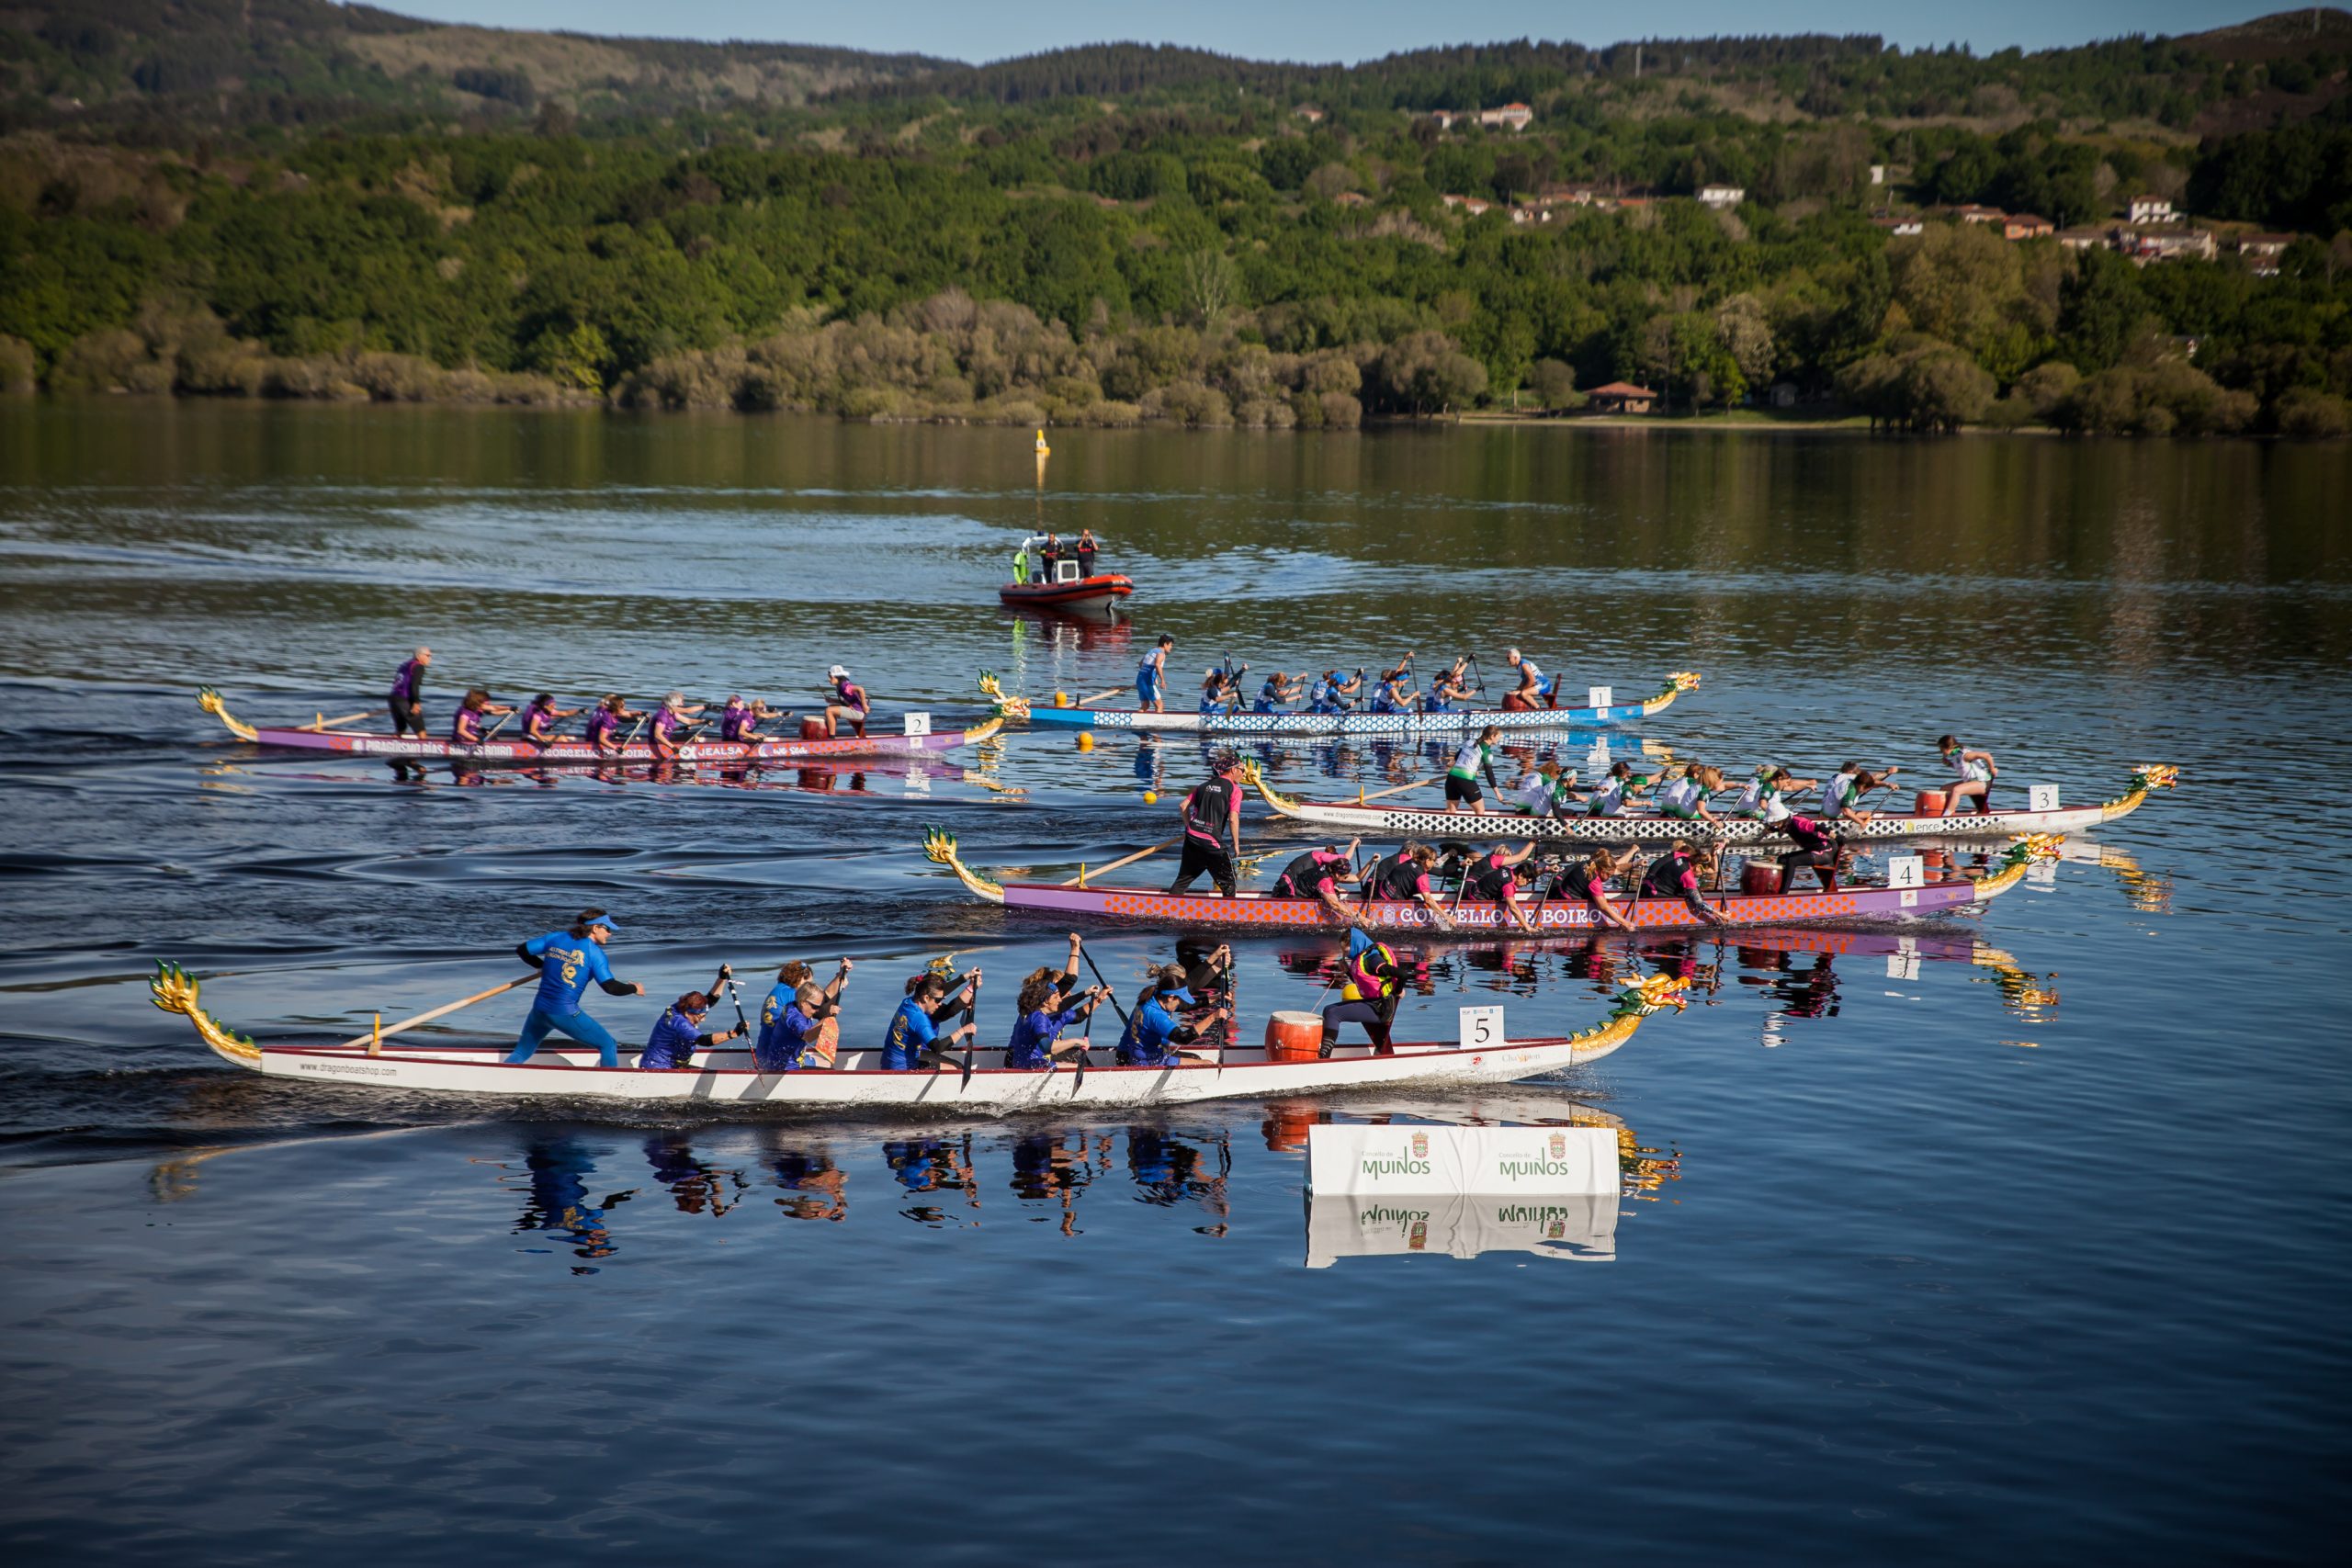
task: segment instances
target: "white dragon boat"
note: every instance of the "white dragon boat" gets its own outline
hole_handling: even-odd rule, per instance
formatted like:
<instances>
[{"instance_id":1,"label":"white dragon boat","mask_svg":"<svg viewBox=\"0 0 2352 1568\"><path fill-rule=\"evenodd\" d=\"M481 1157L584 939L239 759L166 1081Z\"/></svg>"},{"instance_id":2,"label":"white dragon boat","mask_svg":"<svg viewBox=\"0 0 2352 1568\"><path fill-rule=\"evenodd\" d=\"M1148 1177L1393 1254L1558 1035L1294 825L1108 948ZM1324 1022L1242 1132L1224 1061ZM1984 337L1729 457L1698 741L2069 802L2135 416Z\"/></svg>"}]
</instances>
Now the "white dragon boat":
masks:
<instances>
[{"instance_id":1,"label":"white dragon boat","mask_svg":"<svg viewBox=\"0 0 2352 1568\"><path fill-rule=\"evenodd\" d=\"M166 961L150 984L154 1006L189 1018L202 1042L226 1063L269 1077L348 1088L514 1097L574 1097L638 1101L698 1101L827 1109L910 1107L1008 1113L1037 1108L1185 1102L1231 1097L1317 1093L1371 1086L1467 1084L1523 1079L1595 1062L1623 1046L1648 1016L1665 1007L1684 1008L1687 981L1665 974L1628 979L1609 1016L1577 1034L1499 1041L1476 1049L1451 1043L1398 1043L1384 1056L1361 1042L1340 1044L1328 1058L1276 1060L1262 1044L1209 1047L1206 1060L1169 1066L1130 1067L1113 1065L1108 1037L1090 1046L1097 1063L1027 1072L978 1065L908 1072L883 1069L879 1049L842 1047L832 1070L761 1072L741 1046L700 1052L692 1066L653 1071L597 1066L596 1050L551 1038L528 1063L508 1065L502 1060L513 1042L397 1043L371 1033L337 1043L259 1043L213 1019L200 1005L198 979ZM978 1062L1001 1062L1002 1052L983 1048Z\"/></svg>"},{"instance_id":2,"label":"white dragon boat","mask_svg":"<svg viewBox=\"0 0 2352 1568\"><path fill-rule=\"evenodd\" d=\"M1462 708L1446 711L1384 714L1368 711L1202 714L1196 711L1148 712L1136 709L1069 705L1007 695L994 673L983 671L978 683L1001 720L1035 727L1231 736L1439 736L1477 731L1490 725L1508 730L1629 724L1657 713L1700 684L1700 674L1690 671L1673 672L1655 695L1629 702L1584 706Z\"/></svg>"},{"instance_id":3,"label":"white dragon boat","mask_svg":"<svg viewBox=\"0 0 2352 1568\"><path fill-rule=\"evenodd\" d=\"M1738 844L1788 841L1784 829L1759 818L1720 817L1713 823L1648 812L1603 817L1543 818L1506 808L1479 813L1356 802L1317 802L1293 798L1271 788L1255 764L1244 761L1244 775L1277 816L1333 829L1338 836L1432 838L1480 837L1594 843L1663 842L1676 839ZM1928 816L1907 812L1877 812L1867 824L1846 823L1839 830L1849 841L1937 839L2011 839L2027 834L2064 835L2110 823L2136 810L2154 790L2175 787L2178 770L2169 765L2139 764L2120 795L2093 807Z\"/></svg>"}]
</instances>

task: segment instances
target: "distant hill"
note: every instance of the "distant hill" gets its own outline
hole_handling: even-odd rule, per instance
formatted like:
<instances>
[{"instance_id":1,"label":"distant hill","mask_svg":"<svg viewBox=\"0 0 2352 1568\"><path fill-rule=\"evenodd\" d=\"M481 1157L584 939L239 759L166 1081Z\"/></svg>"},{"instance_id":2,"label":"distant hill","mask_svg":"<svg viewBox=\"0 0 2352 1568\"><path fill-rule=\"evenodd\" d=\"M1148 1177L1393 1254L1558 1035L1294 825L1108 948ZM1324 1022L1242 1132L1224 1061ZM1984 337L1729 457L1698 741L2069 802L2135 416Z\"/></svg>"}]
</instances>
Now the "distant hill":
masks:
<instances>
[{"instance_id":1,"label":"distant hill","mask_svg":"<svg viewBox=\"0 0 2352 1568\"><path fill-rule=\"evenodd\" d=\"M515 117L554 99L573 112L662 116L686 110L794 104L860 82L938 71L951 61L799 45L602 38L435 24L363 6L316 0L0 0L0 97L17 124L76 120L125 125L153 118L297 125L376 114Z\"/></svg>"}]
</instances>

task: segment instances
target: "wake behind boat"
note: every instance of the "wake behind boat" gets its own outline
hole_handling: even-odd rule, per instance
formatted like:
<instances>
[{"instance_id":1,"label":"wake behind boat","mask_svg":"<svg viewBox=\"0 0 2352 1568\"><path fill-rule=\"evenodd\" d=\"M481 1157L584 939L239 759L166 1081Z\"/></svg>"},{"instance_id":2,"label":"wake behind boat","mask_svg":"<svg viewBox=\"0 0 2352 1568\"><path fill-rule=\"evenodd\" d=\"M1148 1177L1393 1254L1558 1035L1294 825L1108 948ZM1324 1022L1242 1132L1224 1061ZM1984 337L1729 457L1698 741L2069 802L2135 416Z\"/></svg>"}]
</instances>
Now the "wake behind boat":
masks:
<instances>
[{"instance_id":1,"label":"wake behind boat","mask_svg":"<svg viewBox=\"0 0 2352 1568\"><path fill-rule=\"evenodd\" d=\"M1658 975L1626 981L1609 1017L1574 1035L1510 1040L1473 1049L1444 1042L1396 1043L1388 1055L1362 1043L1338 1045L1325 1057L1308 1046L1303 1058L1267 1045L1203 1047L1213 1059L1170 1066L1019 1070L978 1066L969 1072L885 1070L878 1049L842 1048L832 1069L763 1072L745 1049L718 1047L698 1054L690 1066L656 1070L596 1066L597 1048L551 1039L526 1063L503 1062L509 1043L393 1044L368 1035L336 1043L262 1045L219 1022L200 1006L198 980L171 963L160 963L150 990L157 1008L188 1017L203 1043L225 1062L266 1076L345 1087L514 1096L578 1096L637 1101L695 1101L817 1107L941 1107L1003 1112L1074 1104L1175 1103L1239 1096L1299 1094L1376 1086L1500 1082L1529 1077L1593 1062L1623 1046L1652 1012L1685 1006L1682 978Z\"/></svg>"},{"instance_id":2,"label":"wake behind boat","mask_svg":"<svg viewBox=\"0 0 2352 1568\"><path fill-rule=\"evenodd\" d=\"M208 686L199 689L198 707L218 717L236 737L255 744L315 751L424 761L448 760L490 765L597 764L654 761L778 764L823 760L919 755L978 744L1000 732L1004 720L997 716L973 728L907 735L840 736L829 739L763 738L751 741L686 739L661 753L650 739L632 739L610 749L600 749L582 739L561 739L540 744L523 738L491 738L469 746L453 740L349 729L322 717L306 726L254 727L233 717L217 690Z\"/></svg>"},{"instance_id":3,"label":"wake behind boat","mask_svg":"<svg viewBox=\"0 0 2352 1568\"><path fill-rule=\"evenodd\" d=\"M1135 708L1067 705L1067 694L1057 694L1054 702L1035 702L1004 694L995 675L983 671L978 683L1001 719L1044 728L1124 729L1139 732L1238 735L1432 735L1476 731L1489 725L1510 730L1634 723L1665 709L1681 694L1697 688L1702 677L1695 671L1671 674L1655 695L1636 701L1582 706L1485 707L1390 713L1366 711L1318 712L1150 712Z\"/></svg>"},{"instance_id":4,"label":"wake behind boat","mask_svg":"<svg viewBox=\"0 0 2352 1568\"><path fill-rule=\"evenodd\" d=\"M1477 813L1354 802L1317 802L1294 799L1272 789L1252 765L1243 774L1274 812L1284 818L1364 837L1442 838L1471 833L1556 842L1607 843L1667 841L1679 838L1738 844L1789 841L1785 820L1724 816L1713 823L1652 812L1604 816L1542 817L1510 811ZM1928 838L2003 839L2030 833L2069 834L2112 822L2136 810L2154 790L2175 787L2177 770L2168 765L2141 764L2133 770L2122 795L2093 807L1927 815L1905 812L1877 812L1866 822L1843 824L1840 830L1848 840L1900 840Z\"/></svg>"}]
</instances>

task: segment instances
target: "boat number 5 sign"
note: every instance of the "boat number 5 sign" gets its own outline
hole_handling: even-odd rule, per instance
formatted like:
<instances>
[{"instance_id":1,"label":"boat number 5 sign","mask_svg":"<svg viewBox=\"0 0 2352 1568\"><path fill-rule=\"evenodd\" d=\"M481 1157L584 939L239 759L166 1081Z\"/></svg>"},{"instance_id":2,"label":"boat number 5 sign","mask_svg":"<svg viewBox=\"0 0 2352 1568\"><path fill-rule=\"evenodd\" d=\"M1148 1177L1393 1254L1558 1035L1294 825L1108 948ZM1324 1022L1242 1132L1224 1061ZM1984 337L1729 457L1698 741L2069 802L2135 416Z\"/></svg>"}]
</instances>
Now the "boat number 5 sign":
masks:
<instances>
[{"instance_id":1,"label":"boat number 5 sign","mask_svg":"<svg viewBox=\"0 0 2352 1568\"><path fill-rule=\"evenodd\" d=\"M926 712L909 712L904 716L904 733L906 737L912 738L928 737L931 733L931 716Z\"/></svg>"},{"instance_id":2,"label":"boat number 5 sign","mask_svg":"<svg viewBox=\"0 0 2352 1568\"><path fill-rule=\"evenodd\" d=\"M1500 1046L1505 1040L1504 1008L1499 1005L1460 1008L1460 1047L1464 1049L1483 1049Z\"/></svg>"},{"instance_id":3,"label":"boat number 5 sign","mask_svg":"<svg viewBox=\"0 0 2352 1568\"><path fill-rule=\"evenodd\" d=\"M2049 812L2060 809L2061 794L2059 786L2052 784L2034 784L2030 786L2030 809L2035 812Z\"/></svg>"}]
</instances>

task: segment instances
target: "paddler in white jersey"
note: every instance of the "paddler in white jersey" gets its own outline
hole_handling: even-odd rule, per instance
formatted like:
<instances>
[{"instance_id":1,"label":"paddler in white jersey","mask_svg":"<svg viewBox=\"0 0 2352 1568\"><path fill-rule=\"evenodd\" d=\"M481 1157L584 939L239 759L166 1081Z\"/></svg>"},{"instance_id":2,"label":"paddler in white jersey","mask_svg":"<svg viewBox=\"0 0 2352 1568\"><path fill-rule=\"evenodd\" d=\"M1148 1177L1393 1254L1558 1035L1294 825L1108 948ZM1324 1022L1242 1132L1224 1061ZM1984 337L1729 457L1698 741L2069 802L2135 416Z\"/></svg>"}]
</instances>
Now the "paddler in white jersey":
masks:
<instances>
[{"instance_id":1,"label":"paddler in white jersey","mask_svg":"<svg viewBox=\"0 0 2352 1568\"><path fill-rule=\"evenodd\" d=\"M1939 751L1954 771L1955 780L1946 787L1945 816L1959 812L1963 800L1973 799L1979 811L1989 813L1989 786L1999 772L1991 752L1963 747L1956 737L1945 734L1938 743Z\"/></svg>"},{"instance_id":2,"label":"paddler in white jersey","mask_svg":"<svg viewBox=\"0 0 2352 1568\"><path fill-rule=\"evenodd\" d=\"M1575 797L1570 794L1577 775L1572 771L1564 773L1557 762L1547 760L1501 793L1501 798L1521 814L1540 818L1567 817Z\"/></svg>"},{"instance_id":3,"label":"paddler in white jersey","mask_svg":"<svg viewBox=\"0 0 2352 1568\"><path fill-rule=\"evenodd\" d=\"M1873 773L1858 761L1849 761L1821 786L1821 814L1833 823L1848 821L1866 826L1875 814L1862 808L1861 802L1871 794L1886 785L1900 769L1890 766L1883 774Z\"/></svg>"},{"instance_id":4,"label":"paddler in white jersey","mask_svg":"<svg viewBox=\"0 0 2352 1568\"><path fill-rule=\"evenodd\" d=\"M1668 782L1656 793L1655 801L1662 815L1679 819L1714 823L1717 819L1706 806L1707 797L1726 786L1720 770L1694 762L1686 766L1680 775Z\"/></svg>"}]
</instances>

